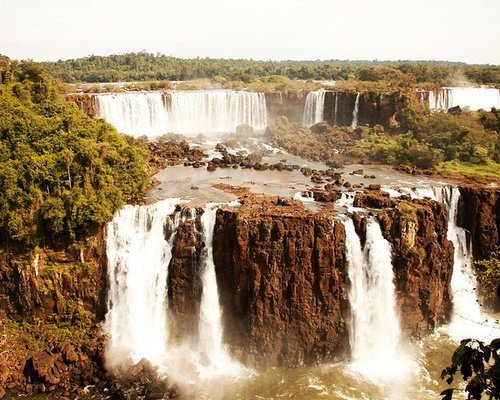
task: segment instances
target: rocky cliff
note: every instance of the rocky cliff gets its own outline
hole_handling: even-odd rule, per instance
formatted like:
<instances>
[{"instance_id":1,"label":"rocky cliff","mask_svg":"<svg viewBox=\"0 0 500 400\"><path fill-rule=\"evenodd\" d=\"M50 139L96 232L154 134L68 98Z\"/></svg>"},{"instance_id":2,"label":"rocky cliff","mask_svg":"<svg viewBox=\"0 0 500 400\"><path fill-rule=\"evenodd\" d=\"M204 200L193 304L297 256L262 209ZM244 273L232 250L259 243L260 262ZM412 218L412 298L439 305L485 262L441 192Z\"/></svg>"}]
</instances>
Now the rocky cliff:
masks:
<instances>
[{"instance_id":1,"label":"rocky cliff","mask_svg":"<svg viewBox=\"0 0 500 400\"><path fill-rule=\"evenodd\" d=\"M301 205L291 201L281 203L275 198L257 200L253 198L243 201L242 207L222 209L218 211L214 237L214 257L225 331L225 339L234 354L247 363L272 366L295 366L329 360L348 349L346 317L348 313L348 286L345 259L345 234L343 225L337 222L329 214L312 214L305 211Z\"/></svg>"},{"instance_id":2,"label":"rocky cliff","mask_svg":"<svg viewBox=\"0 0 500 400\"><path fill-rule=\"evenodd\" d=\"M92 94L68 94L64 97L69 101L72 101L83 111L88 115L95 118L97 111L96 106L96 102Z\"/></svg>"},{"instance_id":3,"label":"rocky cliff","mask_svg":"<svg viewBox=\"0 0 500 400\"><path fill-rule=\"evenodd\" d=\"M459 204L458 219L458 224L467 230L470 236L472 243L473 254L475 259L483 259L500 244L500 188L488 187L474 185L460 186L461 200Z\"/></svg>"},{"instance_id":4,"label":"rocky cliff","mask_svg":"<svg viewBox=\"0 0 500 400\"><path fill-rule=\"evenodd\" d=\"M307 95L307 91L302 91L298 92L286 92L266 93L265 95L268 118L273 119L280 116L286 116L290 121L297 122L302 122L305 100Z\"/></svg>"},{"instance_id":5,"label":"rocky cliff","mask_svg":"<svg viewBox=\"0 0 500 400\"><path fill-rule=\"evenodd\" d=\"M397 93L388 94L384 93L366 92L362 92L359 97L358 116L358 125L368 125L372 126L378 124L388 127L397 114L397 111L403 107L405 103L404 97ZM325 95L324 119L332 125L343 126L351 126L353 119L353 114L357 93L346 91L328 91ZM334 112L337 108L337 113Z\"/></svg>"},{"instance_id":6,"label":"rocky cliff","mask_svg":"<svg viewBox=\"0 0 500 400\"><path fill-rule=\"evenodd\" d=\"M440 203L430 200L402 200L394 208L382 210L377 216L384 236L392 245L396 289L402 327L409 337L418 338L433 331L437 327L447 321L451 311L451 290L450 285L453 268L453 245L447 238L447 219L445 209Z\"/></svg>"},{"instance_id":7,"label":"rocky cliff","mask_svg":"<svg viewBox=\"0 0 500 400\"><path fill-rule=\"evenodd\" d=\"M0 330L3 336L0 342L0 399L6 389L30 393L51 392L59 389L59 394L82 393L84 386L98 383L105 379L105 372L102 365L103 339L97 324L104 318L106 293L106 259L104 238L102 232L91 238L84 244L63 249L56 249L48 247L38 248L28 251L13 243L5 243L0 250Z\"/></svg>"}]
</instances>

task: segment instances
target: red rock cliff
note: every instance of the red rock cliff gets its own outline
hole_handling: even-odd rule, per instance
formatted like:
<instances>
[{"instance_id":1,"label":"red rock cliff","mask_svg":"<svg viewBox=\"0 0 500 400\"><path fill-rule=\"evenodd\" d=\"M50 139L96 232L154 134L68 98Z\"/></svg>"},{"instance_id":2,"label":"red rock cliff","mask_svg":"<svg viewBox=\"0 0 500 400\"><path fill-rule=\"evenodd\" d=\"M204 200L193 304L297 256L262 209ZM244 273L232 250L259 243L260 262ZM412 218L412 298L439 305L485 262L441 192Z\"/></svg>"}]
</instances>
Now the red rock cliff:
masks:
<instances>
[{"instance_id":1,"label":"red rock cliff","mask_svg":"<svg viewBox=\"0 0 500 400\"><path fill-rule=\"evenodd\" d=\"M290 200L283 205L276 204L277 199L257 200L253 198L245 201L241 207L218 210L214 239L214 257L225 331L225 340L242 361L253 365L284 366L294 366L328 360L348 349L346 316L348 312L348 294L347 271L345 265L345 232L342 224L334 221L332 215L307 213L302 206Z\"/></svg>"},{"instance_id":2,"label":"red rock cliff","mask_svg":"<svg viewBox=\"0 0 500 400\"><path fill-rule=\"evenodd\" d=\"M395 281L402 326L409 337L418 338L427 333L432 332L434 328L446 322L451 310L451 293L450 284L453 268L453 244L446 238L447 230L447 220L444 208L440 203L429 200L418 200L410 201L402 200L395 208L382 210L378 216L384 237L391 243L393 250L393 266L395 273Z\"/></svg>"}]
</instances>

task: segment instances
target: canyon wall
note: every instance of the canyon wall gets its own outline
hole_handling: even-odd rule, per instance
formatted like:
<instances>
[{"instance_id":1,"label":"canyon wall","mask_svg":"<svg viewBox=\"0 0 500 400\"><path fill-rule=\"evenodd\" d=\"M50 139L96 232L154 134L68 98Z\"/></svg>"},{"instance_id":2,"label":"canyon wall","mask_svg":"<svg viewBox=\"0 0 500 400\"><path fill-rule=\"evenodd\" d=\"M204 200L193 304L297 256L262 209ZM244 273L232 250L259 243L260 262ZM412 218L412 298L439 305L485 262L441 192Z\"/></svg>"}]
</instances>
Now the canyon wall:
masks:
<instances>
[{"instance_id":1,"label":"canyon wall","mask_svg":"<svg viewBox=\"0 0 500 400\"><path fill-rule=\"evenodd\" d=\"M89 239L84 245L61 249L42 247L28 251L18 244L5 242L0 250L0 333L4 336L0 343L0 399L7 389L31 393L51 392L57 389L65 393L82 393L84 386L98 383L106 379L102 361L104 339L101 335L98 323L103 320L106 310L106 293L107 283L105 242L102 230L98 235Z\"/></svg>"},{"instance_id":2,"label":"canyon wall","mask_svg":"<svg viewBox=\"0 0 500 400\"><path fill-rule=\"evenodd\" d=\"M252 365L283 366L295 366L328 360L348 350L347 319L348 314L348 282L345 258L345 234L343 225L327 214L311 214L295 203L281 205L271 201L260 202L250 199L238 209L223 209L218 212L214 238L214 258L227 343L238 358Z\"/></svg>"},{"instance_id":3,"label":"canyon wall","mask_svg":"<svg viewBox=\"0 0 500 400\"><path fill-rule=\"evenodd\" d=\"M490 252L500 245L500 190L494 187L474 186L464 186L460 187L461 199L459 206L458 225L466 229L470 236L474 258L479 259L487 258Z\"/></svg>"},{"instance_id":4,"label":"canyon wall","mask_svg":"<svg viewBox=\"0 0 500 400\"><path fill-rule=\"evenodd\" d=\"M243 199L240 207L222 207L217 213L213 243L213 253L221 307L225 341L233 356L251 365L276 366L296 366L334 360L348 355L350 310L348 295L350 282L348 277L344 226L340 219L327 212L312 213L305 210L300 202L274 197L249 196ZM20 388L24 391L76 390L84 385L105 380L102 359L103 342L97 325L105 316L107 279L104 233L100 233L85 244L64 249L37 248L31 251L4 242L0 254L0 329L10 339L0 344L3 354L0 388ZM406 337L419 338L448 320L451 305L450 282L453 265L453 246L446 238L447 222L442 204L429 200L391 199L380 191L368 191L357 197L357 205L374 207L383 236L391 243L398 310ZM191 214L163 232L172 243L172 257L168 269L168 303L170 340L180 340L186 337L196 338L202 289L200 278L201 253L204 246L200 223L201 207L193 210L183 205L188 211L179 210L181 214ZM482 258L498 243L500 209L498 188L462 186L459 223L470 231L475 257ZM362 241L367 219L355 213L353 217L358 235Z\"/></svg>"},{"instance_id":5,"label":"canyon wall","mask_svg":"<svg viewBox=\"0 0 500 400\"><path fill-rule=\"evenodd\" d=\"M382 210L378 216L383 234L387 240L391 243L393 252L393 266L395 273L395 283L402 328L407 332L407 337L420 338L446 322L450 315L452 304L452 297L450 285L453 269L453 243L447 239L447 221L446 212L443 205L431 200L403 200L394 208Z\"/></svg>"}]
</instances>

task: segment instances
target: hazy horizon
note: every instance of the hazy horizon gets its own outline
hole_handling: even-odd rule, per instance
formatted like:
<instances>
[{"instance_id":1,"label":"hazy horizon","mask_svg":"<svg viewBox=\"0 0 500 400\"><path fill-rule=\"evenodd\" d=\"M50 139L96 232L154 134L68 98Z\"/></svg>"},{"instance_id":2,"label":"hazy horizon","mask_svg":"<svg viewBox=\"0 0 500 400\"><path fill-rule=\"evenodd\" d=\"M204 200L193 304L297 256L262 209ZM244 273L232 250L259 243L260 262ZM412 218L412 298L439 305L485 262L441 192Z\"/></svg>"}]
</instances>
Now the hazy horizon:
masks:
<instances>
[{"instance_id":1,"label":"hazy horizon","mask_svg":"<svg viewBox=\"0 0 500 400\"><path fill-rule=\"evenodd\" d=\"M0 53L15 59L33 59L37 61L53 61L99 55L105 55L144 51L169 55L181 58L215 58L284 61L348 60L353 61L442 61L478 64L500 65L500 26L497 21L500 10L500 2L460 0L423 1L404 4L395 0L383 0L376 2L368 0L346 1L328 0L256 0L250 3L232 0L214 0L210 1L188 0L181 2L152 0L142 4L129 0L122 1L112 0L108 1L88 0L83 8L62 0L50 0L43 2L28 0L16 2L0 0L0 9L3 19L0 29Z\"/></svg>"}]
</instances>

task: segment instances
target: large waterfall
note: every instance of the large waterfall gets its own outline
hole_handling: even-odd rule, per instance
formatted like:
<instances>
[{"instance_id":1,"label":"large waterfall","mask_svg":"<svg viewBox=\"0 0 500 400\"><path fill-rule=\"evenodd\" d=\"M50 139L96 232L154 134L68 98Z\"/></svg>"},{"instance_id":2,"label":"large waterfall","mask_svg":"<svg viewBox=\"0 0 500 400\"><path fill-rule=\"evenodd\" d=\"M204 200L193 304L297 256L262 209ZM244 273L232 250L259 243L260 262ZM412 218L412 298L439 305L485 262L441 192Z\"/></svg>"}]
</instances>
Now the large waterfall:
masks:
<instances>
[{"instance_id":1,"label":"large waterfall","mask_svg":"<svg viewBox=\"0 0 500 400\"><path fill-rule=\"evenodd\" d=\"M356 128L358 123L358 119L359 103L360 93L358 92L356 96L355 103L353 111L353 117L352 121L351 128L355 129Z\"/></svg>"},{"instance_id":2,"label":"large waterfall","mask_svg":"<svg viewBox=\"0 0 500 400\"><path fill-rule=\"evenodd\" d=\"M349 295L351 307L351 317L350 340L354 369L375 380L390 378L404 371L405 360L397 351L401 333L399 321L396 311L394 276L391 257L391 246L383 237L378 222L369 218L366 231L366 242L363 248L357 234L352 220L347 220L345 224L346 236L346 254L351 284Z\"/></svg>"},{"instance_id":3,"label":"large waterfall","mask_svg":"<svg viewBox=\"0 0 500 400\"><path fill-rule=\"evenodd\" d=\"M304 108L303 119L303 126L309 127L314 125L324 120L324 111L325 93L326 93L325 89L318 89L320 90L309 92L307 95Z\"/></svg>"},{"instance_id":4,"label":"large waterfall","mask_svg":"<svg viewBox=\"0 0 500 400\"><path fill-rule=\"evenodd\" d=\"M107 249L109 282L108 309L104 328L111 336L108 361L119 364L130 357L135 363L142 358L146 358L155 363L159 363L162 355L166 353L168 336L166 308L166 286L168 267L172 254L171 245L165 237L164 229L168 216L174 212L178 199L168 199L149 206L126 206L116 214L113 220L107 226Z\"/></svg>"},{"instance_id":5,"label":"large waterfall","mask_svg":"<svg viewBox=\"0 0 500 400\"><path fill-rule=\"evenodd\" d=\"M468 108L473 111L483 109L488 111L493 107L500 108L500 90L495 88L479 87L444 87L436 93L431 91L429 94L429 108L434 111L447 110L452 107L459 106L462 108Z\"/></svg>"},{"instance_id":6,"label":"large waterfall","mask_svg":"<svg viewBox=\"0 0 500 400\"><path fill-rule=\"evenodd\" d=\"M136 136L145 135L149 137L159 136L168 133L192 134L205 133L222 133L235 132L237 125L246 124L257 130L265 129L267 121L266 103L264 94L244 91L216 90L196 90L192 91L146 92L108 94L99 94L95 95L97 105L96 116L104 119L115 126L118 131Z\"/></svg>"},{"instance_id":7,"label":"large waterfall","mask_svg":"<svg viewBox=\"0 0 500 400\"><path fill-rule=\"evenodd\" d=\"M180 218L178 213L174 213L178 199L169 199L147 206L125 206L108 225L107 246L109 289L108 311L103 329L111 336L107 352L107 362L110 367L120 366L130 358L134 363L144 358L149 360L163 372L181 382L209 379L219 376L240 375L246 371L241 365L231 359L222 342L222 325L212 248L212 241L217 205L207 205L201 218L204 247L200 265L202 289L198 327L198 342L169 344L167 288L167 275L177 228L182 220L196 218L194 208Z\"/></svg>"},{"instance_id":8,"label":"large waterfall","mask_svg":"<svg viewBox=\"0 0 500 400\"><path fill-rule=\"evenodd\" d=\"M447 329L448 333L453 339L460 340L467 337L471 337L483 340L490 340L498 334L498 329L491 326L487 316L481 310L476 293L476 279L473 271L472 262L472 255L467 242L466 231L457 225L458 204L460 199L460 192L458 188L442 188L436 190L437 198L439 200L447 206L448 222L447 238L454 244L454 264L451 285L453 297L453 310L452 319Z\"/></svg>"}]
</instances>

